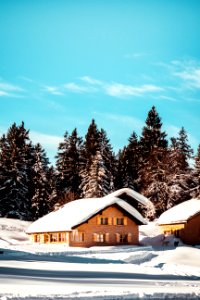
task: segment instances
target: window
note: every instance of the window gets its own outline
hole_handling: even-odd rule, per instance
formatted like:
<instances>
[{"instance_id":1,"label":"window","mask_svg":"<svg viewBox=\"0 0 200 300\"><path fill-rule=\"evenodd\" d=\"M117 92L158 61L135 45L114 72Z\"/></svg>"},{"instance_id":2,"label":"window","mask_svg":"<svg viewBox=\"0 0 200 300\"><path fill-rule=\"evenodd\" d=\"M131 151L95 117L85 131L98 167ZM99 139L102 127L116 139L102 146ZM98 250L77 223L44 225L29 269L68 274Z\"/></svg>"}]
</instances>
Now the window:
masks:
<instances>
[{"instance_id":1,"label":"window","mask_svg":"<svg viewBox=\"0 0 200 300\"><path fill-rule=\"evenodd\" d=\"M104 242L105 240L105 235L103 234L98 234L97 237L97 241L100 242Z\"/></svg>"},{"instance_id":2,"label":"window","mask_svg":"<svg viewBox=\"0 0 200 300\"><path fill-rule=\"evenodd\" d=\"M94 242L102 243L109 242L109 233L95 233L94 232L93 237Z\"/></svg>"},{"instance_id":3,"label":"window","mask_svg":"<svg viewBox=\"0 0 200 300\"><path fill-rule=\"evenodd\" d=\"M128 242L128 238L126 234L120 234L120 243L127 243Z\"/></svg>"},{"instance_id":4,"label":"window","mask_svg":"<svg viewBox=\"0 0 200 300\"><path fill-rule=\"evenodd\" d=\"M52 242L58 242L58 234L56 233L51 233L50 236L50 242L54 243Z\"/></svg>"},{"instance_id":5,"label":"window","mask_svg":"<svg viewBox=\"0 0 200 300\"><path fill-rule=\"evenodd\" d=\"M73 231L71 234L71 241L78 242L84 242L84 233L83 232Z\"/></svg>"},{"instance_id":6,"label":"window","mask_svg":"<svg viewBox=\"0 0 200 300\"><path fill-rule=\"evenodd\" d=\"M123 234L117 233L116 236L116 240L118 243L122 243L123 244L127 243L131 241L131 235L129 238L128 234Z\"/></svg>"},{"instance_id":7,"label":"window","mask_svg":"<svg viewBox=\"0 0 200 300\"><path fill-rule=\"evenodd\" d=\"M100 219L100 224L103 225L108 225L108 218L102 217Z\"/></svg>"},{"instance_id":8,"label":"window","mask_svg":"<svg viewBox=\"0 0 200 300\"><path fill-rule=\"evenodd\" d=\"M124 218L117 218L116 220L116 224L119 225L124 225Z\"/></svg>"},{"instance_id":9,"label":"window","mask_svg":"<svg viewBox=\"0 0 200 300\"><path fill-rule=\"evenodd\" d=\"M40 242L40 235L38 234L36 235L35 236L34 241L36 242Z\"/></svg>"},{"instance_id":10,"label":"window","mask_svg":"<svg viewBox=\"0 0 200 300\"><path fill-rule=\"evenodd\" d=\"M58 241L61 242L66 242L66 233L59 233L58 236Z\"/></svg>"}]
</instances>

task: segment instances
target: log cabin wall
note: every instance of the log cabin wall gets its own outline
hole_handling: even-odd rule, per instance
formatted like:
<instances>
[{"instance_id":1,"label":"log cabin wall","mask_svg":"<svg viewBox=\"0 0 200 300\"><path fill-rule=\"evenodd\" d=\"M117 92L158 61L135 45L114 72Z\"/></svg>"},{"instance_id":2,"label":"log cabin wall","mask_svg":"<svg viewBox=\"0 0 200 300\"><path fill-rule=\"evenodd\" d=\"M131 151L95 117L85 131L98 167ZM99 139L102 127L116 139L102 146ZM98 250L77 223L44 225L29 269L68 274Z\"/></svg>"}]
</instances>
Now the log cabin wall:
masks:
<instances>
[{"instance_id":1,"label":"log cabin wall","mask_svg":"<svg viewBox=\"0 0 200 300\"><path fill-rule=\"evenodd\" d=\"M89 247L93 246L97 246L126 245L139 245L139 239L138 226L129 216L126 212L120 209L116 205L112 205L91 218L86 222L76 227L70 234L70 240L69 242L70 246Z\"/></svg>"},{"instance_id":2,"label":"log cabin wall","mask_svg":"<svg viewBox=\"0 0 200 300\"><path fill-rule=\"evenodd\" d=\"M190 218L187 223L184 230L181 231L180 236L181 240L185 243L191 245L199 245L200 243L200 214L199 214Z\"/></svg>"}]
</instances>

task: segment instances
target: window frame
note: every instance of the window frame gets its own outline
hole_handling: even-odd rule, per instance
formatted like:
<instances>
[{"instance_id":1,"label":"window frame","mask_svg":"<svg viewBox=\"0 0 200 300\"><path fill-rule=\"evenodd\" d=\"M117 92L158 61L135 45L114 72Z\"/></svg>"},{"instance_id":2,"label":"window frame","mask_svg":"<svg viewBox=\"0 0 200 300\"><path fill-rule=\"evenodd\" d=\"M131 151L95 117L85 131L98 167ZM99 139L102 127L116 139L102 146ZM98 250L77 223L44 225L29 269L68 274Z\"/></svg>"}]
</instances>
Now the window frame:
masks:
<instances>
[{"instance_id":1,"label":"window frame","mask_svg":"<svg viewBox=\"0 0 200 300\"><path fill-rule=\"evenodd\" d=\"M124 226L125 224L124 217L117 217L116 220L116 225L120 226Z\"/></svg>"},{"instance_id":2,"label":"window frame","mask_svg":"<svg viewBox=\"0 0 200 300\"><path fill-rule=\"evenodd\" d=\"M100 225L107 225L110 223L108 221L108 217L100 217Z\"/></svg>"}]
</instances>

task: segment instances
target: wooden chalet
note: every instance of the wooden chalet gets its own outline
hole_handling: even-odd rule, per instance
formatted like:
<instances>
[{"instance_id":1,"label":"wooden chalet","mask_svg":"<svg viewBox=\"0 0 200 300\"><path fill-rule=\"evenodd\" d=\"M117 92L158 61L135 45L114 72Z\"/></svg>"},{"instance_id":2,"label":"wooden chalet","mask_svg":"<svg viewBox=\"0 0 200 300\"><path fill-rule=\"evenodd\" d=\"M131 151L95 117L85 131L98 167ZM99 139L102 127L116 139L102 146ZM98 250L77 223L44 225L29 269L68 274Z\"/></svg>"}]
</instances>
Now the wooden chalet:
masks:
<instances>
[{"instance_id":1,"label":"wooden chalet","mask_svg":"<svg viewBox=\"0 0 200 300\"><path fill-rule=\"evenodd\" d=\"M146 224L146 222L140 213L131 205L125 200L127 194L128 199L146 205L149 203L148 199L132 190L125 188L101 198L93 198L76 200L66 204L56 211L54 211L32 223L28 229L27 232L33 242L44 243L63 243L69 246L89 247L103 245L137 245L139 242L138 225ZM123 199L120 198L122 195Z\"/></svg>"},{"instance_id":2,"label":"wooden chalet","mask_svg":"<svg viewBox=\"0 0 200 300\"><path fill-rule=\"evenodd\" d=\"M175 206L163 213L158 220L158 223L164 234L167 235L173 234L177 237L181 239L185 244L194 245L200 245L200 199L191 199Z\"/></svg>"}]
</instances>

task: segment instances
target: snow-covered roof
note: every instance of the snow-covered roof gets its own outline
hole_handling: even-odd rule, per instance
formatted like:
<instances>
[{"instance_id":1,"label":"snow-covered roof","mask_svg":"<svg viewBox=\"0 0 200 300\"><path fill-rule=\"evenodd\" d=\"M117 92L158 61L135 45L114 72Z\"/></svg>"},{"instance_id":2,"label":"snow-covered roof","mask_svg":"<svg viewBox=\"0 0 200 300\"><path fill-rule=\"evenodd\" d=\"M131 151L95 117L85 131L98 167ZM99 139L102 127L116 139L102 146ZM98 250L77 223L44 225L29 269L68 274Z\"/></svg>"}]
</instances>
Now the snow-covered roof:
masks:
<instances>
[{"instance_id":1,"label":"snow-covered roof","mask_svg":"<svg viewBox=\"0 0 200 300\"><path fill-rule=\"evenodd\" d=\"M158 224L162 225L167 224L173 224L182 223L186 223L188 219L197 214L200 213L200 199L190 199L190 200L183 202L173 207L166 211L162 214L161 215L158 220Z\"/></svg>"},{"instance_id":2,"label":"snow-covered roof","mask_svg":"<svg viewBox=\"0 0 200 300\"><path fill-rule=\"evenodd\" d=\"M31 224L27 230L27 233L46 232L69 231L74 227L86 221L94 215L103 209L111 205L115 204L122 208L126 211L136 219L142 224L147 224L147 223L139 212L133 207L125 201L115 196L115 192L109 195L101 198L93 198L81 199L70 202L66 204L62 207L56 211L50 213L39 219Z\"/></svg>"},{"instance_id":3,"label":"snow-covered roof","mask_svg":"<svg viewBox=\"0 0 200 300\"><path fill-rule=\"evenodd\" d=\"M129 188L124 188L120 189L104 197L108 197L112 196L120 198L121 195L125 194L130 197L136 200L141 203L141 204L146 205L149 203L149 200L144 196L133 190Z\"/></svg>"}]
</instances>

